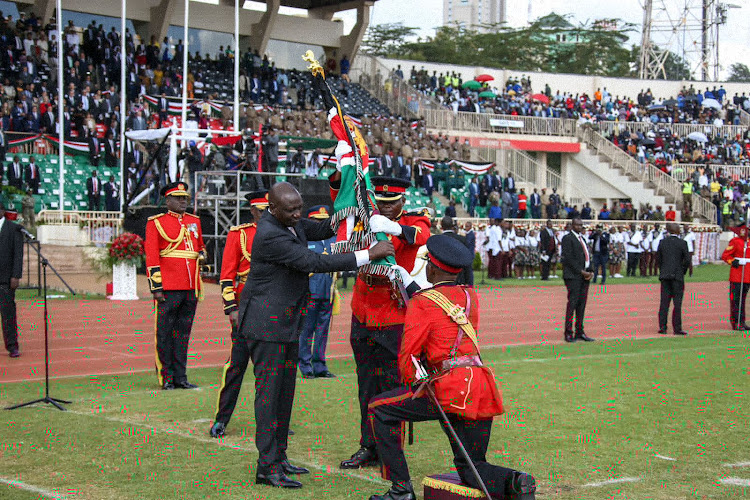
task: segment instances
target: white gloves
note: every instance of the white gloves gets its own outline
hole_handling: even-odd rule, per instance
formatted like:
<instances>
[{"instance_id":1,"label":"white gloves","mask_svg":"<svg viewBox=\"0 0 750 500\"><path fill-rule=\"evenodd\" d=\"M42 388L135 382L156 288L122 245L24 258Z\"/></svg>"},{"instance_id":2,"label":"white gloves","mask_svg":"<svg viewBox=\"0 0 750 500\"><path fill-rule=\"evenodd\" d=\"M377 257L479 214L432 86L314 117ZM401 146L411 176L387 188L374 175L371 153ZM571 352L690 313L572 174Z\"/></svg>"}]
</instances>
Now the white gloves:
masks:
<instances>
[{"instance_id":1,"label":"white gloves","mask_svg":"<svg viewBox=\"0 0 750 500\"><path fill-rule=\"evenodd\" d=\"M373 215L370 219L370 228L373 233L381 232L399 237L402 233L401 225L394 221L392 221L386 217L378 214L379 215Z\"/></svg>"},{"instance_id":2,"label":"white gloves","mask_svg":"<svg viewBox=\"0 0 750 500\"><path fill-rule=\"evenodd\" d=\"M401 266L397 265L393 265L390 269L394 274L394 279L396 274L400 275L400 276L405 288L408 288L409 285L414 282L414 279L406 269Z\"/></svg>"},{"instance_id":3,"label":"white gloves","mask_svg":"<svg viewBox=\"0 0 750 500\"><path fill-rule=\"evenodd\" d=\"M341 172L342 166L347 165L354 165L354 160L353 156L345 156L352 153L352 149L350 145L345 141L339 140L334 153L336 157L337 161L336 169Z\"/></svg>"}]
</instances>

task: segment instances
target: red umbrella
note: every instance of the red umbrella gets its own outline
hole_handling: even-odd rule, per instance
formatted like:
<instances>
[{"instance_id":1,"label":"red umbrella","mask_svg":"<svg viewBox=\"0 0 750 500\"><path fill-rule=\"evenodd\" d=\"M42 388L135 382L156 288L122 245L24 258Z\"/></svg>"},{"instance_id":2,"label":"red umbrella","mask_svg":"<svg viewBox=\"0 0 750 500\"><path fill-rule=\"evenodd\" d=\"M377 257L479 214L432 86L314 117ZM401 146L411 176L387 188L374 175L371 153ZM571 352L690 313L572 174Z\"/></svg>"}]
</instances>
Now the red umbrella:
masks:
<instances>
[{"instance_id":1,"label":"red umbrella","mask_svg":"<svg viewBox=\"0 0 750 500\"><path fill-rule=\"evenodd\" d=\"M484 82L496 80L490 75L486 74L482 74L473 79L479 82Z\"/></svg>"},{"instance_id":2,"label":"red umbrella","mask_svg":"<svg viewBox=\"0 0 750 500\"><path fill-rule=\"evenodd\" d=\"M549 104L549 99L546 95L542 94L534 94L530 97L534 100L541 102L545 104Z\"/></svg>"}]
</instances>

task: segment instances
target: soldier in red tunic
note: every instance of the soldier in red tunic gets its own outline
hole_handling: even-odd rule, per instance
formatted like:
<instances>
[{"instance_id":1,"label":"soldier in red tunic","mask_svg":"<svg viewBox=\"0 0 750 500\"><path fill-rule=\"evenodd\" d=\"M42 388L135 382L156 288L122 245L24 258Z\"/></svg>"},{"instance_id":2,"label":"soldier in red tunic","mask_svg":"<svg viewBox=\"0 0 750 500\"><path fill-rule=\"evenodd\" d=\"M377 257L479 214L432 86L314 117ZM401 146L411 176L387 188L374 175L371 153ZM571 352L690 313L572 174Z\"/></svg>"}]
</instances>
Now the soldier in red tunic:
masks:
<instances>
[{"instance_id":1,"label":"soldier in red tunic","mask_svg":"<svg viewBox=\"0 0 750 500\"><path fill-rule=\"evenodd\" d=\"M246 341L237 338L238 301L250 270L252 245L258 221L263 211L267 209L269 203L267 190L250 192L247 196L254 222L232 227L227 235L222 261L220 280L225 314L229 316L231 327L232 348L229 359L224 366L214 422L209 432L212 437L217 438L223 436L237 402L243 379L250 357Z\"/></svg>"},{"instance_id":2,"label":"soldier in red tunic","mask_svg":"<svg viewBox=\"0 0 750 500\"><path fill-rule=\"evenodd\" d=\"M149 285L156 304L156 368L159 385L165 390L177 388L188 389L197 387L188 381L186 373L187 354L190 335L198 301L202 294L202 286L199 261L205 260L206 254L199 217L186 212L189 199L188 186L183 182L168 184L160 192L165 197L168 212L149 218L146 228L145 251Z\"/></svg>"},{"instance_id":3,"label":"soldier in red tunic","mask_svg":"<svg viewBox=\"0 0 750 500\"><path fill-rule=\"evenodd\" d=\"M745 306L746 298L750 284L750 268L743 259L750 259L750 244L748 244L748 229L745 225L738 229L738 235L731 240L722 255L722 260L731 265L729 280L730 282L730 321L733 330L750 330L746 322Z\"/></svg>"},{"instance_id":4,"label":"soldier in red tunic","mask_svg":"<svg viewBox=\"0 0 750 500\"><path fill-rule=\"evenodd\" d=\"M398 350L403 331L403 325L406 308L399 302L398 291L386 277L360 273L354 285L352 303L351 344L356 362L358 382L358 393L361 415L361 430L360 449L348 459L341 462L341 467L347 469L376 465L377 459L374 436L367 422L367 406L371 398L380 393L400 386L397 361ZM379 214L371 217L371 231L387 233L395 248L397 264L411 272L418 249L425 244L430 235L430 221L424 212L405 213L403 209L406 189L411 185L407 180L385 177L372 177L372 182Z\"/></svg>"},{"instance_id":5,"label":"soldier in red tunic","mask_svg":"<svg viewBox=\"0 0 750 500\"><path fill-rule=\"evenodd\" d=\"M485 456L489 442L493 417L503 413L502 397L490 368L482 364L476 334L479 323L479 305L476 292L471 287L456 285L457 274L473 261L473 254L457 240L444 235L435 235L427 243L428 252L427 277L434 287L415 293L406 312L403 338L398 356L398 364L403 382L408 385L377 395L369 404L369 417L374 428L378 452L383 468L384 478L393 481L387 494L370 496L370 500L411 500L415 498L398 430L403 422L437 420L441 418L433 399L418 385L417 362L427 367L436 399L446 414L492 497L530 500L534 498L535 482L531 475L488 463ZM480 487L456 443L451 442L455 465L462 482L474 488ZM400 270L405 283L409 280L408 273Z\"/></svg>"}]
</instances>

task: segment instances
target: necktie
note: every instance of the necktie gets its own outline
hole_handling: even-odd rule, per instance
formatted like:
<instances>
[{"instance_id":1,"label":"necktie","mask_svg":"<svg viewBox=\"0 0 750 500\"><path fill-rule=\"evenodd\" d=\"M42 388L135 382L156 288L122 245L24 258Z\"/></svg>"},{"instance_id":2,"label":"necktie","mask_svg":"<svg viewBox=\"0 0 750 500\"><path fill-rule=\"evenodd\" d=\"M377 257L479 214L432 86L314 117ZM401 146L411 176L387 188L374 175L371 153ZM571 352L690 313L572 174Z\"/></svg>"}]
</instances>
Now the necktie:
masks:
<instances>
[{"instance_id":1,"label":"necktie","mask_svg":"<svg viewBox=\"0 0 750 500\"><path fill-rule=\"evenodd\" d=\"M579 234L578 233L578 238L581 245L583 249L585 257L585 261L587 262L591 259L589 259L589 255L587 247L581 235Z\"/></svg>"}]
</instances>

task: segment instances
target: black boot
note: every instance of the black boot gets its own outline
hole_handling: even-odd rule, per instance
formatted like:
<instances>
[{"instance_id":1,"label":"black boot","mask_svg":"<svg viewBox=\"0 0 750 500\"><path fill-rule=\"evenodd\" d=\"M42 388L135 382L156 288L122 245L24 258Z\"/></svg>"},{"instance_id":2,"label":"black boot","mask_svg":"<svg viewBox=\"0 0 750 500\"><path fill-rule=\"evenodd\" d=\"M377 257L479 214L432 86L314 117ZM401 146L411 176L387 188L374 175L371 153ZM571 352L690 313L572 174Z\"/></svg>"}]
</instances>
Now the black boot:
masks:
<instances>
[{"instance_id":1,"label":"black boot","mask_svg":"<svg viewBox=\"0 0 750 500\"><path fill-rule=\"evenodd\" d=\"M410 480L404 483L394 483L386 493L382 495L374 495L370 496L369 500L417 500Z\"/></svg>"},{"instance_id":2,"label":"black boot","mask_svg":"<svg viewBox=\"0 0 750 500\"><path fill-rule=\"evenodd\" d=\"M351 458L341 462L340 467L343 469L355 469L365 467L378 465L378 457L377 453L374 449L362 447L350 457Z\"/></svg>"},{"instance_id":3,"label":"black boot","mask_svg":"<svg viewBox=\"0 0 750 500\"><path fill-rule=\"evenodd\" d=\"M532 475L522 472L514 471L512 480L508 487L508 500L535 500L536 483L534 478Z\"/></svg>"}]
</instances>

